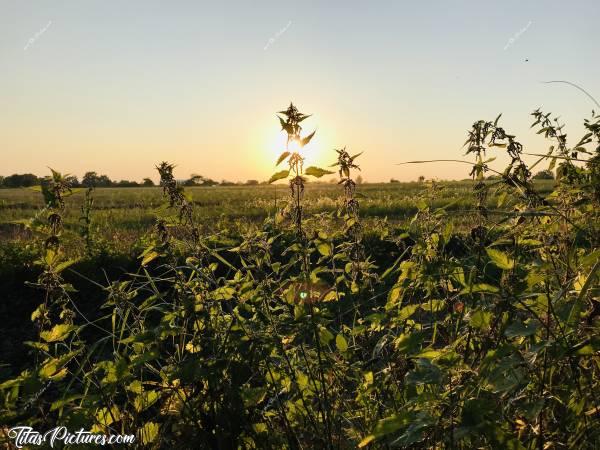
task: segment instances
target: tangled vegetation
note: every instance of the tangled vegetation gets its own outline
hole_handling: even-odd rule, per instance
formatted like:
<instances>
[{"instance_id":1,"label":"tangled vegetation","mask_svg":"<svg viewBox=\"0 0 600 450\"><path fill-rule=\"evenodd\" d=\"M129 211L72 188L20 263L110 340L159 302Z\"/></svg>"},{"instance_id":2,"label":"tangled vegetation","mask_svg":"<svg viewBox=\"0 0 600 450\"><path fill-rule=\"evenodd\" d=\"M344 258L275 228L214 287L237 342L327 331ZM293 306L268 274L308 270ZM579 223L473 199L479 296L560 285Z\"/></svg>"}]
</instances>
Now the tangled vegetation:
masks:
<instances>
[{"instance_id":1,"label":"tangled vegetation","mask_svg":"<svg viewBox=\"0 0 600 450\"><path fill-rule=\"evenodd\" d=\"M17 423L43 430L59 425L105 433L135 433L140 443L151 448L288 448L292 449L403 448L592 449L600 445L600 293L598 280L600 260L600 115L585 121L586 135L572 147L557 120L538 110L533 113L535 127L553 143L531 168L523 161L524 147L495 121L478 121L471 127L465 147L470 160L474 203L472 227L456 229L445 206L436 202L442 188L435 183L414 201L417 212L402 233L381 232L395 249L393 261L386 263L366 241L360 213L360 188L355 181L361 156L339 148L334 166L339 178L338 210L308 215L303 204L307 178L334 173L317 167L304 168L301 150L315 133L303 137L300 123L308 117L292 105L279 117L288 145L277 162L289 165L270 180L289 179L289 199L276 216L266 218L261 227L246 230L232 246L221 245L202 229L202 209L195 215L193 200L174 177L174 165L164 162L158 165L164 199L135 267L102 283L90 280L77 271L79 261L70 258L63 237L64 198L70 189L67 177L53 171L41 186L45 207L26 225L39 240L36 265L39 275L29 286L39 292L39 305L30 316L36 327L35 338L24 342L31 354L29 366L0 380L0 436ZM81 210L80 234L88 256L98 251L93 234L93 189L88 190ZM542 195L532 181L532 168L545 161L558 177L552 193ZM77 300L78 284L92 283L100 303L84 308ZM507 152L511 163L503 170L493 170L491 152Z\"/></svg>"}]
</instances>

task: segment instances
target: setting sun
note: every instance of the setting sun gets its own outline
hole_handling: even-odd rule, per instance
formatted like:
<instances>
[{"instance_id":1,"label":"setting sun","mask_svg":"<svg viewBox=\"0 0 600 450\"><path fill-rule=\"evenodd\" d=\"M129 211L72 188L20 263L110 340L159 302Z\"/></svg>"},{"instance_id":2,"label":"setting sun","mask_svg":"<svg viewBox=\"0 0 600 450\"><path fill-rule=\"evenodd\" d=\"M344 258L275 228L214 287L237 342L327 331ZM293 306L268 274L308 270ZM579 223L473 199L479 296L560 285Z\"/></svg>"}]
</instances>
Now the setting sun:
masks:
<instances>
[{"instance_id":1,"label":"setting sun","mask_svg":"<svg viewBox=\"0 0 600 450\"><path fill-rule=\"evenodd\" d=\"M307 167L315 165L326 167L333 163L335 158L334 145L326 134L323 134L316 126L313 116L304 127L307 135L316 129L317 130L314 136L306 146L302 147L296 138L291 140L288 145L287 140L287 134L277 125L274 122L267 133L265 149L263 153L265 161L268 167L273 167L282 153L286 151L287 145L287 151L299 153L304 159L304 166ZM281 163L282 168L286 163Z\"/></svg>"}]
</instances>

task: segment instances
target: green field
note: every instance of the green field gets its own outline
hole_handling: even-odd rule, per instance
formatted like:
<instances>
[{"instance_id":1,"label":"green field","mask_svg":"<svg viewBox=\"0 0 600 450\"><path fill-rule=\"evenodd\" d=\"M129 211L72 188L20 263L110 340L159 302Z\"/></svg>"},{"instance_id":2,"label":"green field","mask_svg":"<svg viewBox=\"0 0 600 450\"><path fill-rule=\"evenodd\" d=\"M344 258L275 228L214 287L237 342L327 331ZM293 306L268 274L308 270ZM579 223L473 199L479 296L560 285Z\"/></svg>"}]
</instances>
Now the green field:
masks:
<instances>
[{"instance_id":1,"label":"green field","mask_svg":"<svg viewBox=\"0 0 600 450\"><path fill-rule=\"evenodd\" d=\"M257 228L268 217L273 217L290 198L288 185L259 185L255 186L223 186L185 188L193 202L195 219L205 233L224 233L229 237L235 237L245 230ZM115 250L126 250L147 232L151 230L159 210L164 203L160 187L145 188L97 188L93 194L94 202L91 214L93 233L97 239L108 240ZM367 225L375 225L386 219L389 224L404 225L416 212L418 199L427 197L431 183L410 183L385 183L360 185L357 190L361 214ZM0 189L0 236L3 241L21 241L30 239L31 235L22 222L33 218L45 205L38 188ZM468 225L474 214L473 181L468 181L438 183L435 198L427 201L435 208L444 207L451 219L458 224ZM313 183L307 185L303 201L305 210L308 216L326 212L335 212L341 205L342 188L336 184ZM78 241L78 232L85 189L79 188L66 198L66 209L64 214L65 228L72 244ZM544 196L552 190L554 181L539 180L534 183L537 191ZM491 210L496 210L496 197L491 195L488 204ZM502 211L510 209L505 205ZM494 183L488 182L493 189Z\"/></svg>"}]
</instances>

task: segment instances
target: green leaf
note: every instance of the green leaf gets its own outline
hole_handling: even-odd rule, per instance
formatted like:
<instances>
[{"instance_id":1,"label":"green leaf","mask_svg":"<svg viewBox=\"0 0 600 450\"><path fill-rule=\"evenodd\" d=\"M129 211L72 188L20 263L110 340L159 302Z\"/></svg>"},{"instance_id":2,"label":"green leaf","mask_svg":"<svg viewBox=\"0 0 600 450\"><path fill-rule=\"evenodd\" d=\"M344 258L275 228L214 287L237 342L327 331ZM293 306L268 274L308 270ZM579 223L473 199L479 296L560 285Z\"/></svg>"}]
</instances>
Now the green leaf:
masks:
<instances>
[{"instance_id":1,"label":"green leaf","mask_svg":"<svg viewBox=\"0 0 600 450\"><path fill-rule=\"evenodd\" d=\"M330 256L332 252L331 245L326 242L322 242L317 245L317 248L320 254L324 256Z\"/></svg>"},{"instance_id":2,"label":"green leaf","mask_svg":"<svg viewBox=\"0 0 600 450\"><path fill-rule=\"evenodd\" d=\"M358 448L362 448L366 446L376 439L377 438L373 435L369 435L363 439L358 445Z\"/></svg>"},{"instance_id":3,"label":"green leaf","mask_svg":"<svg viewBox=\"0 0 600 450\"><path fill-rule=\"evenodd\" d=\"M256 405L263 401L267 393L266 387L250 387L242 389L241 394L242 399L246 408L248 408Z\"/></svg>"},{"instance_id":4,"label":"green leaf","mask_svg":"<svg viewBox=\"0 0 600 450\"><path fill-rule=\"evenodd\" d=\"M429 302L423 303L420 306L422 310L433 313L441 311L446 308L446 302L443 300L430 300Z\"/></svg>"},{"instance_id":5,"label":"green leaf","mask_svg":"<svg viewBox=\"0 0 600 450\"><path fill-rule=\"evenodd\" d=\"M505 191L501 193L500 193L497 200L497 207L500 208L503 206L507 197L507 192Z\"/></svg>"},{"instance_id":6,"label":"green leaf","mask_svg":"<svg viewBox=\"0 0 600 450\"><path fill-rule=\"evenodd\" d=\"M53 342L62 341L66 339L72 331L78 328L74 325L61 324L54 326L52 330L40 332L40 338L47 342Z\"/></svg>"},{"instance_id":7,"label":"green leaf","mask_svg":"<svg viewBox=\"0 0 600 450\"><path fill-rule=\"evenodd\" d=\"M73 259L69 260L57 265L54 270L55 270L56 273L60 273L61 272L72 265L76 263L80 260L78 257L77 259Z\"/></svg>"},{"instance_id":8,"label":"green leaf","mask_svg":"<svg viewBox=\"0 0 600 450\"><path fill-rule=\"evenodd\" d=\"M315 130L309 135L304 138L301 139L300 142L301 147L303 147L308 144L317 131Z\"/></svg>"},{"instance_id":9,"label":"green leaf","mask_svg":"<svg viewBox=\"0 0 600 450\"><path fill-rule=\"evenodd\" d=\"M158 435L159 429L159 425L153 422L147 422L139 432L138 432L140 440L142 444L147 445L155 441L155 440Z\"/></svg>"},{"instance_id":10,"label":"green leaf","mask_svg":"<svg viewBox=\"0 0 600 450\"><path fill-rule=\"evenodd\" d=\"M402 334L394 340L394 346L396 350L400 353L405 353L409 354L416 350L423 339L423 334L418 332L414 332L410 334Z\"/></svg>"},{"instance_id":11,"label":"green leaf","mask_svg":"<svg viewBox=\"0 0 600 450\"><path fill-rule=\"evenodd\" d=\"M269 178L269 183L272 183L281 179L284 179L288 177L289 175L289 170L282 170L272 175L270 179Z\"/></svg>"},{"instance_id":12,"label":"green leaf","mask_svg":"<svg viewBox=\"0 0 600 450\"><path fill-rule=\"evenodd\" d=\"M51 404L50 411L53 411L58 410L69 404L74 401L79 399L83 397L83 395L81 394L74 394L61 399L55 401Z\"/></svg>"},{"instance_id":13,"label":"green leaf","mask_svg":"<svg viewBox=\"0 0 600 450\"><path fill-rule=\"evenodd\" d=\"M348 350L348 346L347 342L345 338L342 334L338 334L335 340L337 349L341 352L343 353L347 351Z\"/></svg>"},{"instance_id":14,"label":"green leaf","mask_svg":"<svg viewBox=\"0 0 600 450\"><path fill-rule=\"evenodd\" d=\"M413 305L408 305L404 307L399 311L399 315L398 316L399 320L405 320L412 316L420 306L421 305L415 304L411 304Z\"/></svg>"},{"instance_id":15,"label":"green leaf","mask_svg":"<svg viewBox=\"0 0 600 450\"><path fill-rule=\"evenodd\" d=\"M505 270L509 270L514 268L515 261L506 254L498 250L491 248L487 248L486 251L488 255L492 261L497 267Z\"/></svg>"},{"instance_id":16,"label":"green leaf","mask_svg":"<svg viewBox=\"0 0 600 450\"><path fill-rule=\"evenodd\" d=\"M144 257L141 263L142 266L145 266L152 261L158 257L159 255L156 251L152 251L147 254Z\"/></svg>"},{"instance_id":17,"label":"green leaf","mask_svg":"<svg viewBox=\"0 0 600 450\"><path fill-rule=\"evenodd\" d=\"M319 332L319 338L322 344L324 345L328 345L330 341L334 339L334 337L332 333L324 327L321 326Z\"/></svg>"},{"instance_id":18,"label":"green leaf","mask_svg":"<svg viewBox=\"0 0 600 450\"><path fill-rule=\"evenodd\" d=\"M478 310L471 315L470 321L470 325L474 328L481 330L489 329L492 319L492 314L488 311Z\"/></svg>"},{"instance_id":19,"label":"green leaf","mask_svg":"<svg viewBox=\"0 0 600 450\"><path fill-rule=\"evenodd\" d=\"M535 334L539 327L539 324L535 322L530 322L526 324L519 321L515 321L509 325L506 329L504 333L506 337L511 338L513 337L528 336Z\"/></svg>"},{"instance_id":20,"label":"green leaf","mask_svg":"<svg viewBox=\"0 0 600 450\"><path fill-rule=\"evenodd\" d=\"M575 355L582 356L590 356L595 354L596 352L592 345L588 344L579 349L575 352Z\"/></svg>"},{"instance_id":21,"label":"green leaf","mask_svg":"<svg viewBox=\"0 0 600 450\"><path fill-rule=\"evenodd\" d=\"M150 390L152 391L146 391L139 395L134 399L134 407L137 412L140 412L145 410L151 406L159 399L160 395L158 391Z\"/></svg>"},{"instance_id":22,"label":"green leaf","mask_svg":"<svg viewBox=\"0 0 600 450\"><path fill-rule=\"evenodd\" d=\"M319 178L325 175L331 174L335 172L333 172L320 168L314 166L310 166L312 167L308 167L305 171L305 174Z\"/></svg>"},{"instance_id":23,"label":"green leaf","mask_svg":"<svg viewBox=\"0 0 600 450\"><path fill-rule=\"evenodd\" d=\"M99 409L96 414L96 418L97 422L101 425L108 426L114 422L120 420L120 413L119 409L115 404L110 408L104 407Z\"/></svg>"},{"instance_id":24,"label":"green leaf","mask_svg":"<svg viewBox=\"0 0 600 450\"><path fill-rule=\"evenodd\" d=\"M459 294L480 293L495 293L499 292L499 288L485 283L479 283L472 285L465 288Z\"/></svg>"},{"instance_id":25,"label":"green leaf","mask_svg":"<svg viewBox=\"0 0 600 450\"><path fill-rule=\"evenodd\" d=\"M339 300L341 296L337 291L333 290L331 290L323 297L322 301L326 302L335 301Z\"/></svg>"},{"instance_id":26,"label":"green leaf","mask_svg":"<svg viewBox=\"0 0 600 450\"><path fill-rule=\"evenodd\" d=\"M288 151L284 151L279 157L277 161L276 166L278 165L287 158L290 154L290 152Z\"/></svg>"}]
</instances>

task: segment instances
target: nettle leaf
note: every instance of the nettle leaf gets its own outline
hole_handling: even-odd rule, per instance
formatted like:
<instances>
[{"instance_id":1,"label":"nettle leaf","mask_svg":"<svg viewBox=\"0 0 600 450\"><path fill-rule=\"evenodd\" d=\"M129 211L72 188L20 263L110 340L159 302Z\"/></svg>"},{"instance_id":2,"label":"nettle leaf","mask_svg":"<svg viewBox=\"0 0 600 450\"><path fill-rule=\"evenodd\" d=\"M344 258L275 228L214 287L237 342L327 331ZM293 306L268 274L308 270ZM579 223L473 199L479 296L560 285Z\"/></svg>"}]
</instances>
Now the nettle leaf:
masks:
<instances>
[{"instance_id":1,"label":"nettle leaf","mask_svg":"<svg viewBox=\"0 0 600 450\"><path fill-rule=\"evenodd\" d=\"M474 328L481 330L489 329L492 321L492 314L488 311L479 310L474 312L471 316L470 321L470 325Z\"/></svg>"},{"instance_id":2,"label":"nettle leaf","mask_svg":"<svg viewBox=\"0 0 600 450\"><path fill-rule=\"evenodd\" d=\"M430 301L426 303L422 303L420 306L422 310L433 313L441 311L446 308L446 302L443 300L428 300Z\"/></svg>"},{"instance_id":3,"label":"nettle leaf","mask_svg":"<svg viewBox=\"0 0 600 450\"><path fill-rule=\"evenodd\" d=\"M347 342L345 338L342 334L338 334L335 340L336 346L339 351L343 353L347 351L348 350L348 346Z\"/></svg>"},{"instance_id":4,"label":"nettle leaf","mask_svg":"<svg viewBox=\"0 0 600 450\"><path fill-rule=\"evenodd\" d=\"M96 413L96 417L97 423L104 426L108 426L115 422L120 420L121 416L120 411L117 405L113 405L110 409L106 407L100 408Z\"/></svg>"},{"instance_id":5,"label":"nettle leaf","mask_svg":"<svg viewBox=\"0 0 600 450\"><path fill-rule=\"evenodd\" d=\"M159 430L159 424L152 422L147 422L143 427L138 433L140 439L142 443L146 445L151 443L156 440Z\"/></svg>"},{"instance_id":6,"label":"nettle leaf","mask_svg":"<svg viewBox=\"0 0 600 450\"><path fill-rule=\"evenodd\" d=\"M150 252L145 255L144 255L143 259L141 263L142 266L145 266L155 259L160 256L156 251L150 251Z\"/></svg>"},{"instance_id":7,"label":"nettle leaf","mask_svg":"<svg viewBox=\"0 0 600 450\"><path fill-rule=\"evenodd\" d=\"M241 394L242 399L246 408L254 406L262 402L267 394L267 389L264 387L249 387L242 389Z\"/></svg>"},{"instance_id":8,"label":"nettle leaf","mask_svg":"<svg viewBox=\"0 0 600 450\"><path fill-rule=\"evenodd\" d=\"M478 283L467 287L463 289L460 293L461 294L484 293L499 293L499 288L495 286L484 283Z\"/></svg>"},{"instance_id":9,"label":"nettle leaf","mask_svg":"<svg viewBox=\"0 0 600 450\"><path fill-rule=\"evenodd\" d=\"M147 391L142 393L142 394L137 396L134 400L134 407L137 412L141 412L147 409L155 403L159 399L160 395L158 391L150 390L152 391Z\"/></svg>"},{"instance_id":10,"label":"nettle leaf","mask_svg":"<svg viewBox=\"0 0 600 450\"><path fill-rule=\"evenodd\" d=\"M288 177L289 175L289 170L282 170L272 175L270 179L269 178L269 183L272 183L281 179L284 179Z\"/></svg>"},{"instance_id":11,"label":"nettle leaf","mask_svg":"<svg viewBox=\"0 0 600 450\"><path fill-rule=\"evenodd\" d=\"M332 333L324 327L322 325L319 330L319 338L320 340L323 345L328 345L330 341L334 339L334 337Z\"/></svg>"},{"instance_id":12,"label":"nettle leaf","mask_svg":"<svg viewBox=\"0 0 600 450\"><path fill-rule=\"evenodd\" d=\"M276 166L280 164L282 162L291 154L289 151L284 151L279 157L277 161Z\"/></svg>"},{"instance_id":13,"label":"nettle leaf","mask_svg":"<svg viewBox=\"0 0 600 450\"><path fill-rule=\"evenodd\" d=\"M397 415L393 415L389 417L379 420L372 434L366 437L359 443L358 447L363 448L375 440L398 431L408 426L412 418L411 412L402 412Z\"/></svg>"},{"instance_id":14,"label":"nettle leaf","mask_svg":"<svg viewBox=\"0 0 600 450\"><path fill-rule=\"evenodd\" d=\"M530 336L536 333L540 325L536 322L523 323L519 321L515 321L508 326L504 332L505 336L509 338L523 336Z\"/></svg>"},{"instance_id":15,"label":"nettle leaf","mask_svg":"<svg viewBox=\"0 0 600 450\"><path fill-rule=\"evenodd\" d=\"M410 334L402 334L395 339L393 343L396 350L400 353L404 353L409 354L417 350L421 343L423 339L423 334L419 332L414 332Z\"/></svg>"},{"instance_id":16,"label":"nettle leaf","mask_svg":"<svg viewBox=\"0 0 600 450\"><path fill-rule=\"evenodd\" d=\"M56 342L65 340L69 336L71 332L78 327L74 325L63 324L59 324L54 326L51 331L46 331L40 332L40 338L47 342Z\"/></svg>"},{"instance_id":17,"label":"nettle leaf","mask_svg":"<svg viewBox=\"0 0 600 450\"><path fill-rule=\"evenodd\" d=\"M416 304L412 304L404 307L400 310L398 316L399 320L405 320L409 318L416 312L420 305Z\"/></svg>"},{"instance_id":18,"label":"nettle leaf","mask_svg":"<svg viewBox=\"0 0 600 450\"><path fill-rule=\"evenodd\" d=\"M335 173L334 172L313 166L306 168L305 173L306 175L313 176L319 178L325 175L331 174Z\"/></svg>"},{"instance_id":19,"label":"nettle leaf","mask_svg":"<svg viewBox=\"0 0 600 450\"><path fill-rule=\"evenodd\" d=\"M317 244L317 248L320 254L324 256L329 256L332 254L332 250L331 245L327 242L319 242L321 243Z\"/></svg>"},{"instance_id":20,"label":"nettle leaf","mask_svg":"<svg viewBox=\"0 0 600 450\"><path fill-rule=\"evenodd\" d=\"M308 144L317 131L315 130L309 135L304 138L301 139L300 142L301 147L303 147Z\"/></svg>"},{"instance_id":21,"label":"nettle leaf","mask_svg":"<svg viewBox=\"0 0 600 450\"><path fill-rule=\"evenodd\" d=\"M514 259L511 258L506 254L498 250L491 248L487 248L486 251L488 255L492 261L497 267L505 270L509 270L514 268L515 263Z\"/></svg>"}]
</instances>

